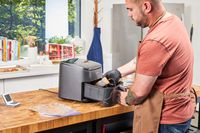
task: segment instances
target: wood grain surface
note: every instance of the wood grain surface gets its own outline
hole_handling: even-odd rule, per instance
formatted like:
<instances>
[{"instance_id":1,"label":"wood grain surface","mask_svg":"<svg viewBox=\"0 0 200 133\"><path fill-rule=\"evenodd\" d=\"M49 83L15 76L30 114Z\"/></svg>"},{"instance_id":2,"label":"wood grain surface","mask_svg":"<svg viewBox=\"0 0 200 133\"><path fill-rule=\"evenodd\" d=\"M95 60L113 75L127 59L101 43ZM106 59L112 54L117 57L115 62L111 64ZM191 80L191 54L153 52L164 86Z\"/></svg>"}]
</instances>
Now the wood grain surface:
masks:
<instances>
[{"instance_id":1,"label":"wood grain surface","mask_svg":"<svg viewBox=\"0 0 200 133\"><path fill-rule=\"evenodd\" d=\"M193 85L194 90L196 91L197 97L200 97L200 86L198 85Z\"/></svg>"},{"instance_id":2,"label":"wood grain surface","mask_svg":"<svg viewBox=\"0 0 200 133\"><path fill-rule=\"evenodd\" d=\"M34 91L24 92L19 93L11 94L12 98L16 101L20 102L21 104L20 106L16 107L11 107L5 106L2 98L0 98L0 133L29 133L46 130L55 128L74 124L78 123L97 119L116 115L133 111L133 107L126 107L118 105L117 105L110 107L102 107L100 103L99 102L91 103L83 103L75 101L65 100L58 98L58 97L57 93L54 93L42 90L38 90ZM66 105L80 112L81 112L81 114L73 116L61 117L48 117L40 116L39 113L30 110L30 107L33 106L41 104L47 104L49 103L58 103ZM57 92L57 89L49 89L52 91Z\"/></svg>"}]
</instances>

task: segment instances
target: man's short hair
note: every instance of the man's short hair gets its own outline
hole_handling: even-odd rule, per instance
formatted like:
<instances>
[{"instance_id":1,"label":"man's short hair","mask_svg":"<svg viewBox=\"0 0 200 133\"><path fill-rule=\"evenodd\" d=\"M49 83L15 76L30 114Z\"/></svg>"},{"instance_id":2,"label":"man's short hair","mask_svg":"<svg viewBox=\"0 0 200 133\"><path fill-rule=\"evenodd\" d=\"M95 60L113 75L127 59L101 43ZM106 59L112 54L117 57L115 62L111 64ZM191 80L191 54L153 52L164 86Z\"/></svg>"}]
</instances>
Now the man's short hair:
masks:
<instances>
[{"instance_id":1,"label":"man's short hair","mask_svg":"<svg viewBox=\"0 0 200 133\"><path fill-rule=\"evenodd\" d=\"M133 2L138 3L143 1L145 0L130 0ZM154 3L161 1L162 0L149 0L152 1Z\"/></svg>"}]
</instances>

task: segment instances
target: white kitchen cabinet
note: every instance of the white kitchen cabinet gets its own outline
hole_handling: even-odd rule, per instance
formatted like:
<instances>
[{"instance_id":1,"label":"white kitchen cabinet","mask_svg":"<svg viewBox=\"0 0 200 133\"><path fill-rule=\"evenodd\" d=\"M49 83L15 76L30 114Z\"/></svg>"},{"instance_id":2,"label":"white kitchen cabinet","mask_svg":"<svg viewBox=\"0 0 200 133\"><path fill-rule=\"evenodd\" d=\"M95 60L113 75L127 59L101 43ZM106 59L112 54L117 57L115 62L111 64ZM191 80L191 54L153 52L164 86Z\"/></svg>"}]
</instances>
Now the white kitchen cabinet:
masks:
<instances>
[{"instance_id":1,"label":"white kitchen cabinet","mask_svg":"<svg viewBox=\"0 0 200 133\"><path fill-rule=\"evenodd\" d=\"M49 88L58 88L59 72L59 65L32 65L28 67L27 66L27 70L19 72L13 72L1 73L0 80L0 93L12 93L25 91L36 90L40 88L46 89Z\"/></svg>"},{"instance_id":2,"label":"white kitchen cabinet","mask_svg":"<svg viewBox=\"0 0 200 133\"><path fill-rule=\"evenodd\" d=\"M46 75L33 76L27 77L21 77L8 79L4 80L5 93L11 93L27 91L40 89L40 88L44 89L51 88L58 88L58 74L48 74Z\"/></svg>"}]
</instances>

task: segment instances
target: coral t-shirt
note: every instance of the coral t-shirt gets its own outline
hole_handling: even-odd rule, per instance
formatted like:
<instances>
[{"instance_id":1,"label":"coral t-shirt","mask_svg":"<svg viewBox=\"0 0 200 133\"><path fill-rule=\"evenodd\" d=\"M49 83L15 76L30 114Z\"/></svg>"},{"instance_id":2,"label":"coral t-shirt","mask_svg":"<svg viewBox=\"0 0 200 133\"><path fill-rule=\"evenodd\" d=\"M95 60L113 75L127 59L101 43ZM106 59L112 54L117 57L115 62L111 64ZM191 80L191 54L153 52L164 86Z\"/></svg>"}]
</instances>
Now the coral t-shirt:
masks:
<instances>
[{"instance_id":1,"label":"coral t-shirt","mask_svg":"<svg viewBox=\"0 0 200 133\"><path fill-rule=\"evenodd\" d=\"M166 18L162 18L155 26L150 29L144 39L139 46L138 51L138 57L137 62L136 73L152 76L158 76L158 77L152 89L157 89L165 95L172 94L185 93L189 93L191 88L193 76L193 52L189 38L186 30L183 24L178 17L172 15ZM191 118L193 114L194 110L189 96L184 96L186 97L181 97L172 99L168 99L164 100L160 124L174 124L184 122Z\"/></svg>"}]
</instances>

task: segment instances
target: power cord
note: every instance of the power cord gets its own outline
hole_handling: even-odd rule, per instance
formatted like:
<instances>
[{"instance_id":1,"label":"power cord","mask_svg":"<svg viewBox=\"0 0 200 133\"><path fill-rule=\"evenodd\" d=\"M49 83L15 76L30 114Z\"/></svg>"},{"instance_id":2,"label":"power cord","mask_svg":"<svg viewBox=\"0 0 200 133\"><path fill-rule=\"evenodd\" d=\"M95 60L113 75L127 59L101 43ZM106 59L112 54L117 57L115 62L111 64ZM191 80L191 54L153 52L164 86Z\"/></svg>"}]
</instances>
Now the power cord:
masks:
<instances>
[{"instance_id":1,"label":"power cord","mask_svg":"<svg viewBox=\"0 0 200 133\"><path fill-rule=\"evenodd\" d=\"M58 92L56 92L45 89L40 88L39 90L46 91L51 93L58 94Z\"/></svg>"}]
</instances>

